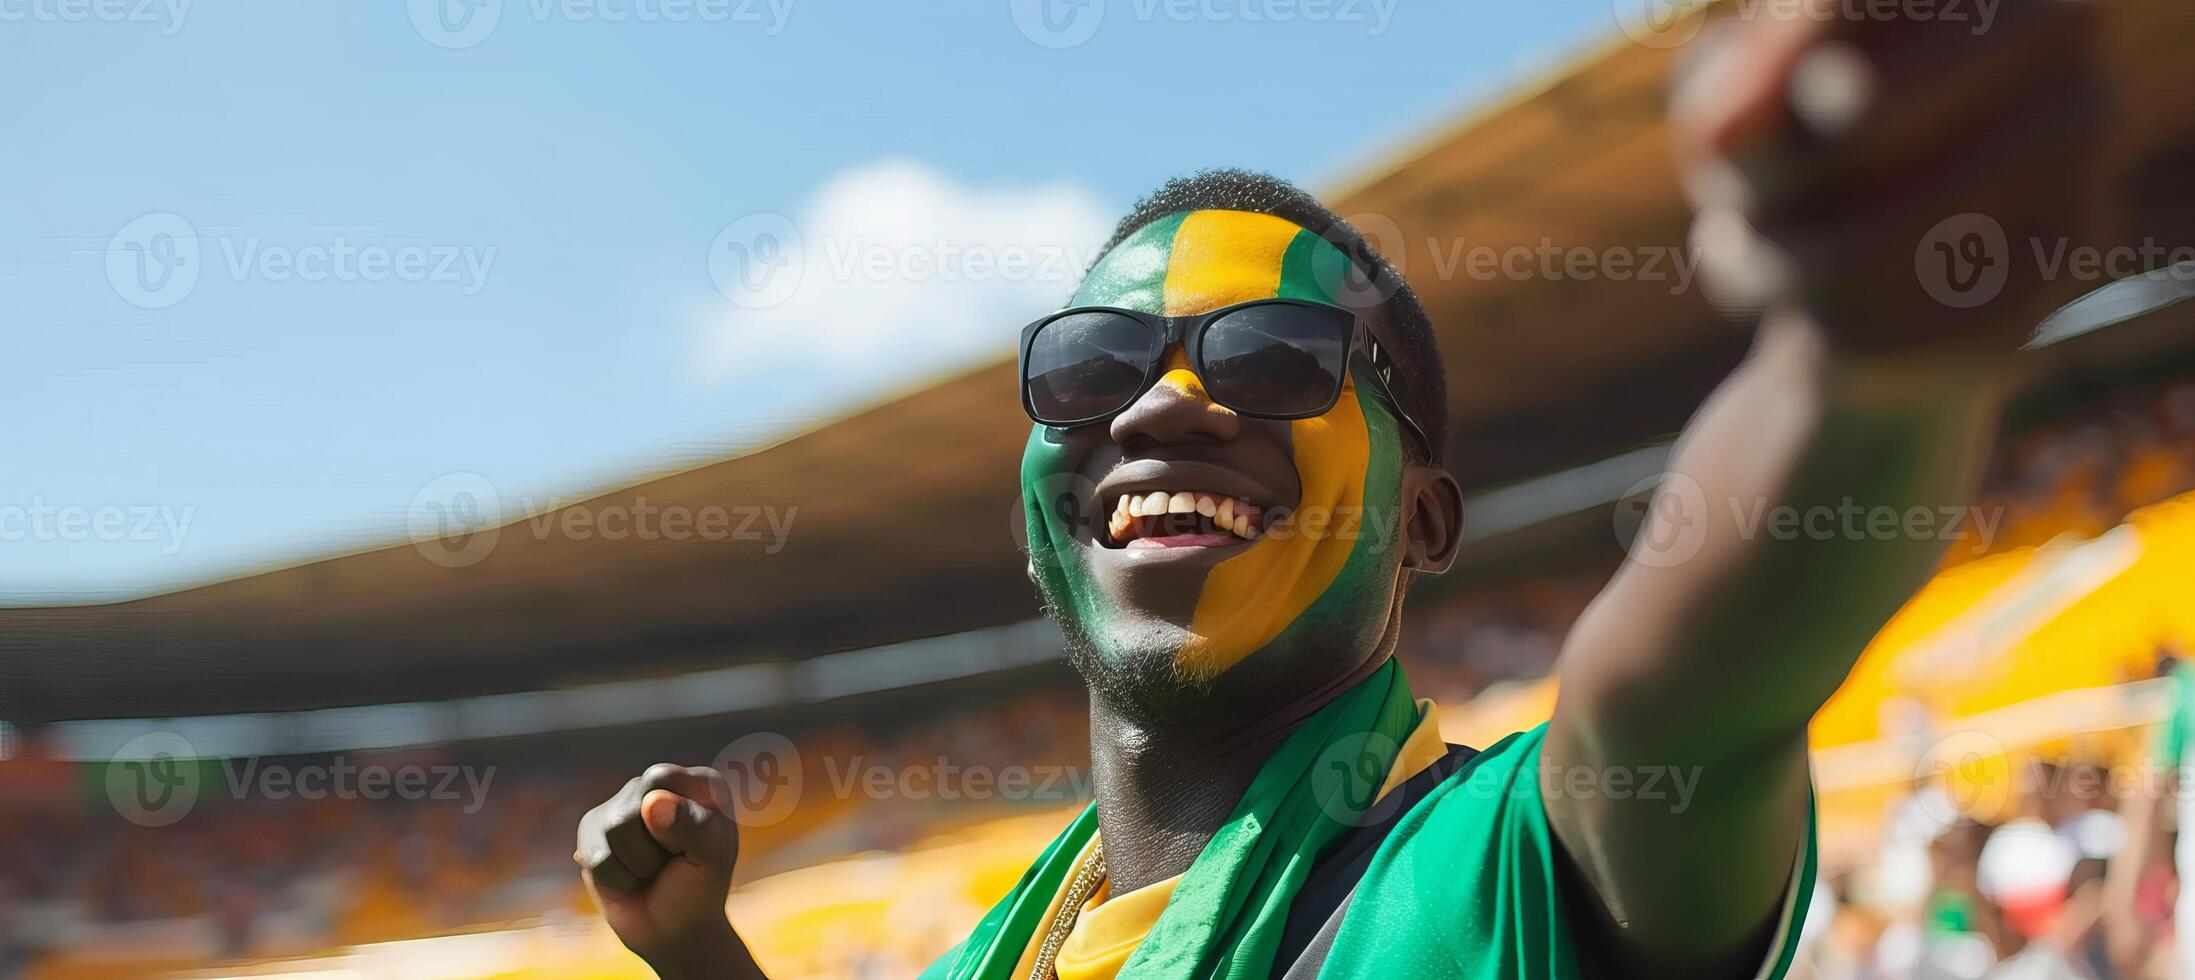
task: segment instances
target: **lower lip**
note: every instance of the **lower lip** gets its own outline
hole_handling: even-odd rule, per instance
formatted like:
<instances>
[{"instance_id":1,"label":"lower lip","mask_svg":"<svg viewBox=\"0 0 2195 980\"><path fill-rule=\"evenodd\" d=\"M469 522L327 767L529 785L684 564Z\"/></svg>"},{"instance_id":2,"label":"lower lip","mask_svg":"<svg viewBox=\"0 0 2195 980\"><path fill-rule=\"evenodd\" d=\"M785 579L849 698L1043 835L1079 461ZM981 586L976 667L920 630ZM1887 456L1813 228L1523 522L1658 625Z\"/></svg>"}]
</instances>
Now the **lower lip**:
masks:
<instances>
[{"instance_id":1,"label":"lower lip","mask_svg":"<svg viewBox=\"0 0 2195 980\"><path fill-rule=\"evenodd\" d=\"M1139 538L1127 542L1123 547L1127 550L1150 550L1192 548L1209 548L1222 547L1246 542L1236 535L1221 533L1189 534Z\"/></svg>"}]
</instances>

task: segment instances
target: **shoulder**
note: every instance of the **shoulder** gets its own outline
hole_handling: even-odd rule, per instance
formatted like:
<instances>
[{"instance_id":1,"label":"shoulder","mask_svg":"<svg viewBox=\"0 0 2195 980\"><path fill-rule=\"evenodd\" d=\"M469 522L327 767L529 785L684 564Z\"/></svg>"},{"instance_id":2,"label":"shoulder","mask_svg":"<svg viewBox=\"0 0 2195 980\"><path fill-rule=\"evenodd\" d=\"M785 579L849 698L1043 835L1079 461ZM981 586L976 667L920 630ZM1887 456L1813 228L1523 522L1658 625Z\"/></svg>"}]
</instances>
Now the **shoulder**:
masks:
<instances>
[{"instance_id":1,"label":"shoulder","mask_svg":"<svg viewBox=\"0 0 2195 980\"><path fill-rule=\"evenodd\" d=\"M1520 802L1539 803L1538 773L1546 727L1545 723L1527 731L1514 733L1473 754L1445 778L1411 813L1418 821L1406 817L1398 833L1415 823L1462 818L1471 814L1501 809Z\"/></svg>"},{"instance_id":2,"label":"shoulder","mask_svg":"<svg viewBox=\"0 0 2195 980\"><path fill-rule=\"evenodd\" d=\"M1383 843L1353 897L1329 964L1335 977L1390 975L1395 968L1447 974L1462 968L1468 976L1576 976L1563 914L1557 852L1542 809L1537 773L1544 727L1508 736L1467 759L1405 813Z\"/></svg>"}]
</instances>

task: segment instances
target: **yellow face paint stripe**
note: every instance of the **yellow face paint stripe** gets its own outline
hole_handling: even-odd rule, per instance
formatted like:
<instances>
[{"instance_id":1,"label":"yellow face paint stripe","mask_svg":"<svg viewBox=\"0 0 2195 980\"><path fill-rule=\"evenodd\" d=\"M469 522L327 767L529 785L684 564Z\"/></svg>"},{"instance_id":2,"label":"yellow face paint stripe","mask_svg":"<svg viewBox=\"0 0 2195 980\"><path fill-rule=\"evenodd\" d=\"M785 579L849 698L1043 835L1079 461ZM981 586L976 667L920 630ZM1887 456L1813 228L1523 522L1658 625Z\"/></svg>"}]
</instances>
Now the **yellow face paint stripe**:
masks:
<instances>
[{"instance_id":1,"label":"yellow face paint stripe","mask_svg":"<svg viewBox=\"0 0 2195 980\"><path fill-rule=\"evenodd\" d=\"M1191 676L1213 677L1274 640L1332 585L1348 560L1351 543L1323 526L1337 507L1361 506L1369 446L1368 432L1351 383L1333 412L1289 424L1302 482L1297 514L1241 555L1219 564L1208 574L1178 664ZM1187 315L1282 294L1288 255L1308 237L1298 225L1278 217L1248 211L1194 211L1183 217L1173 239L1162 294L1165 315ZM1202 388L1177 349L1162 382L1202 397Z\"/></svg>"},{"instance_id":2,"label":"yellow face paint stripe","mask_svg":"<svg viewBox=\"0 0 2195 980\"><path fill-rule=\"evenodd\" d=\"M1190 628L1193 637L1185 643L1176 661L1190 677L1212 678L1275 639L1329 589L1345 566L1361 529L1367 470L1371 451L1369 430L1352 380L1345 381L1343 395L1327 415L1290 422L1290 433L1302 483L1297 510L1242 553L1216 565L1207 575Z\"/></svg>"},{"instance_id":3,"label":"yellow face paint stripe","mask_svg":"<svg viewBox=\"0 0 2195 980\"><path fill-rule=\"evenodd\" d=\"M1164 315L1189 315L1252 300L1272 298L1279 292L1284 257L1301 228L1281 217L1250 212L1206 210L1189 213L1181 222L1173 241L1163 287Z\"/></svg>"}]
</instances>

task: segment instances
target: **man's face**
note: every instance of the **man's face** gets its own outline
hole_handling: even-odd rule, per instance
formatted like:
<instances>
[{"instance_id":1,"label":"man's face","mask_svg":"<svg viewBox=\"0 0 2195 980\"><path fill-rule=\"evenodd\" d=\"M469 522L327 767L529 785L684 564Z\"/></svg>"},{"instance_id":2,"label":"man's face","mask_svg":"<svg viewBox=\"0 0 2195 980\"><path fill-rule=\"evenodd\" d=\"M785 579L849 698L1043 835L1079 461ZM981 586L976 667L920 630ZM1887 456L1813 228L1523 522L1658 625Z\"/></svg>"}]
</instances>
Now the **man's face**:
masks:
<instances>
[{"instance_id":1,"label":"man's face","mask_svg":"<svg viewBox=\"0 0 2195 980\"><path fill-rule=\"evenodd\" d=\"M1291 421L1248 419L1214 404L1177 345L1158 384L1110 421L1071 428L1034 427L1025 451L1022 476L1033 572L1049 604L1072 638L1079 667L1094 687L1140 703L1166 702L1224 681L1235 690L1299 691L1348 673L1372 655L1390 618L1401 550L1398 484L1403 467L1397 423L1386 407L1347 380L1336 407L1320 417ZM1333 303L1349 262L1333 245L1281 218L1245 212L1197 210L1152 222L1113 250L1091 271L1070 306L1103 305L1173 316L1195 314L1247 301L1278 297ZM1121 528L1120 500L1177 505L1183 497L1257 515L1246 535L1189 515L1128 520Z\"/></svg>"}]
</instances>

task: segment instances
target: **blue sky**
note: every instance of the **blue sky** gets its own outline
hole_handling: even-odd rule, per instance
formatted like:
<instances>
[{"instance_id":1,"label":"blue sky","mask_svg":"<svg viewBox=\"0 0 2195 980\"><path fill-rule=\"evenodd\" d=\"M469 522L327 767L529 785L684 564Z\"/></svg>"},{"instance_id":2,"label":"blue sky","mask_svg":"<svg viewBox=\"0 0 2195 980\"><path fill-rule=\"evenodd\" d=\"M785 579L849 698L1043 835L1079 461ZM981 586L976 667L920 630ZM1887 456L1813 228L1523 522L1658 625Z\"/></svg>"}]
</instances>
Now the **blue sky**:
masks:
<instances>
[{"instance_id":1,"label":"blue sky","mask_svg":"<svg viewBox=\"0 0 2195 980\"><path fill-rule=\"evenodd\" d=\"M134 596L402 538L424 488L457 477L492 487L509 516L559 497L711 461L1008 349L1013 330L1072 284L1044 268L1076 259L1134 197L1168 175L1210 165L1247 165L1328 187L1444 121L1616 34L1610 0L1395 5L1394 0L1064 0L1050 11L1016 0L931 4L743 0L473 0L472 21L433 0L324 3L289 0L0 0L0 83L11 93L1 130L0 301L0 602L34 603ZM792 292L740 285L737 248L786 247L788 227L804 260Z\"/></svg>"}]
</instances>

